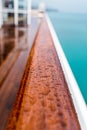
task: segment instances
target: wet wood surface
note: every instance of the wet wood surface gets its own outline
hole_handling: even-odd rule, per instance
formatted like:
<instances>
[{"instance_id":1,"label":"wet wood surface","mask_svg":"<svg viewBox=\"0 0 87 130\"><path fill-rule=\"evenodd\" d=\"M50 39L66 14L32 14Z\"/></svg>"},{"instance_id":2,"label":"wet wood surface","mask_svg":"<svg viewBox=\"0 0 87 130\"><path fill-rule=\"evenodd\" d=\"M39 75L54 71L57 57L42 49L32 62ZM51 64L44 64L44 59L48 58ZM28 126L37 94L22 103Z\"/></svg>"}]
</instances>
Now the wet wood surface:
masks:
<instances>
[{"instance_id":1,"label":"wet wood surface","mask_svg":"<svg viewBox=\"0 0 87 130\"><path fill-rule=\"evenodd\" d=\"M30 27L28 28L27 26L27 31L25 35L19 39L14 39L17 45L18 44L19 44L21 45L19 47L22 47L22 44L19 42L23 43L25 47L27 43L28 46L26 47L28 48L15 48L15 50L13 50L1 66L3 68L0 71L1 71L0 75L0 79L4 80L3 81L1 85L0 86L0 130L5 130L6 128L6 126L8 119L9 116L15 100L20 84L22 77L23 76L27 61L30 51L34 41L34 39L36 35L38 29L39 23L38 25L38 20L37 18L33 18L32 21L32 23ZM29 39L24 38L25 36ZM16 57L14 56L19 55ZM5 77L4 79L2 78ZM12 64L14 65L11 65ZM8 70L10 71L7 71Z\"/></svg>"},{"instance_id":2,"label":"wet wood surface","mask_svg":"<svg viewBox=\"0 0 87 130\"><path fill-rule=\"evenodd\" d=\"M78 120L73 104L64 76L60 63L59 59L56 52L48 26L46 22L46 19L43 19L42 23L39 30L38 34L33 47L30 54L28 61L23 78L17 96L16 101L15 103L8 121L7 130L81 130L79 124Z\"/></svg>"}]
</instances>

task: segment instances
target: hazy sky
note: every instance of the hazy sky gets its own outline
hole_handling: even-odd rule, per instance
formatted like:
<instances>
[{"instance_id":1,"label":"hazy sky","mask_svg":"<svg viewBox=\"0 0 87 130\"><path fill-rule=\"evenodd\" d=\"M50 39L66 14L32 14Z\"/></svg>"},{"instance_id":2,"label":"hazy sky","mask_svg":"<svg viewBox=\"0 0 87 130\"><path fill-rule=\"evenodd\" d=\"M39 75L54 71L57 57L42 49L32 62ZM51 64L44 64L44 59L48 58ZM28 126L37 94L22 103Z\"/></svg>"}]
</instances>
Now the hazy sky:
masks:
<instances>
[{"instance_id":1,"label":"hazy sky","mask_svg":"<svg viewBox=\"0 0 87 130\"><path fill-rule=\"evenodd\" d=\"M58 8L60 11L71 12L86 12L87 14L87 0L32 0L32 3L37 3L41 2L41 1L46 3L47 6Z\"/></svg>"}]
</instances>

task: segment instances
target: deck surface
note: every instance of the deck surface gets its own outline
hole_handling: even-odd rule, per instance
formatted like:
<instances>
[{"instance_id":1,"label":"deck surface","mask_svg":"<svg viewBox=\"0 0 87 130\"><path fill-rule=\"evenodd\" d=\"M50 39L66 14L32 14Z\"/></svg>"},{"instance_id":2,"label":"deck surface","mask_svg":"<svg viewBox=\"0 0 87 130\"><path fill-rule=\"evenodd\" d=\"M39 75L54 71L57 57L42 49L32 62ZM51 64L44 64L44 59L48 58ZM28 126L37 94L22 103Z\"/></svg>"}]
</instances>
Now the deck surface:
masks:
<instances>
[{"instance_id":1,"label":"deck surface","mask_svg":"<svg viewBox=\"0 0 87 130\"><path fill-rule=\"evenodd\" d=\"M30 27L29 28L23 27L22 31L23 30L25 30L24 34L20 37L18 35L18 27L15 27L16 34L17 32L17 37L14 36L12 39L11 33L9 37L5 38L3 33L3 40L5 40L7 44L8 41L10 46L10 42L9 41L13 41L15 43L15 47L7 57L1 65L0 68L0 130L4 130L6 129L6 125L8 120L8 118L12 109L14 102L16 98L17 93L19 88L22 77L23 76L27 61L32 45L34 41L35 36L37 32L37 30L39 26L38 22L38 18L32 18L32 23ZM12 27L10 28L11 32L14 28ZM4 41L2 41L2 45L4 46ZM0 30L0 31L0 32L4 30ZM4 28L5 32L6 32L7 28L6 31Z\"/></svg>"},{"instance_id":2,"label":"deck surface","mask_svg":"<svg viewBox=\"0 0 87 130\"><path fill-rule=\"evenodd\" d=\"M79 122L78 121L69 91L62 70L53 42L50 33L48 26L45 19L43 19L42 23L39 30L38 34L33 47L30 54L23 78L21 84L13 109L8 122L7 129L8 130L80 130Z\"/></svg>"}]
</instances>

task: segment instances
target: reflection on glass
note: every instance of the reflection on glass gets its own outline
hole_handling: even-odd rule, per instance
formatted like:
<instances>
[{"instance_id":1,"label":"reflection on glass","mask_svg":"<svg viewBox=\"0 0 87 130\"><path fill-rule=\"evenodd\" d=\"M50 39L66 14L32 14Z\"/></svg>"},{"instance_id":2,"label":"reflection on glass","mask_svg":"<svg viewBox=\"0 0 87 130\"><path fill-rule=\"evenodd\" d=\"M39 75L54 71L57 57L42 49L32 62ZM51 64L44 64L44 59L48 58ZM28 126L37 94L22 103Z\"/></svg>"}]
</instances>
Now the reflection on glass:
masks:
<instances>
[{"instance_id":1,"label":"reflection on glass","mask_svg":"<svg viewBox=\"0 0 87 130\"><path fill-rule=\"evenodd\" d=\"M19 14L18 21L19 26L21 26L22 24L22 26L27 24L27 15L25 14Z\"/></svg>"},{"instance_id":2,"label":"reflection on glass","mask_svg":"<svg viewBox=\"0 0 87 130\"><path fill-rule=\"evenodd\" d=\"M11 25L9 24L13 25L14 23L14 13L4 13L3 16L3 20L4 24Z\"/></svg>"},{"instance_id":3,"label":"reflection on glass","mask_svg":"<svg viewBox=\"0 0 87 130\"><path fill-rule=\"evenodd\" d=\"M14 8L14 0L3 0L3 7L5 8L9 8L10 9Z\"/></svg>"},{"instance_id":4,"label":"reflection on glass","mask_svg":"<svg viewBox=\"0 0 87 130\"><path fill-rule=\"evenodd\" d=\"M27 9L27 0L18 0L18 8L21 9Z\"/></svg>"}]
</instances>

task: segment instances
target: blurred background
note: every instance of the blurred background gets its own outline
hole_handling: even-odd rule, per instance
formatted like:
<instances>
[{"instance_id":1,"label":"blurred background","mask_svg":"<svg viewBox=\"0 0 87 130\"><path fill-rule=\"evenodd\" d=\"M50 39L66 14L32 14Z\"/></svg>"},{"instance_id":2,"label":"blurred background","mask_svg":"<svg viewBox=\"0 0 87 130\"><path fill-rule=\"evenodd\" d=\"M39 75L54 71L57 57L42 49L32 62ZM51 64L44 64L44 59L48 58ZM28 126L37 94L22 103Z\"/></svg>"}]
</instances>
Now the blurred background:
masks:
<instances>
[{"instance_id":1,"label":"blurred background","mask_svg":"<svg viewBox=\"0 0 87 130\"><path fill-rule=\"evenodd\" d=\"M34 0L36 1L32 0L32 6L34 7L38 7L38 4L41 2L45 3L47 9L48 8L55 9L60 11L61 12L70 12L75 13L73 12L78 13L87 13L87 1L85 0L41 0L43 1L39 0Z\"/></svg>"}]
</instances>

